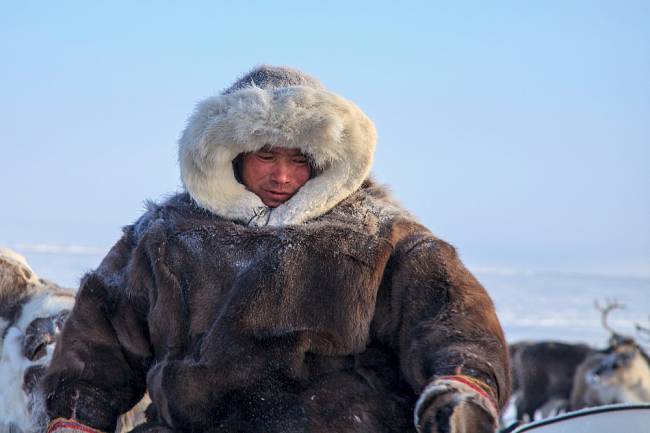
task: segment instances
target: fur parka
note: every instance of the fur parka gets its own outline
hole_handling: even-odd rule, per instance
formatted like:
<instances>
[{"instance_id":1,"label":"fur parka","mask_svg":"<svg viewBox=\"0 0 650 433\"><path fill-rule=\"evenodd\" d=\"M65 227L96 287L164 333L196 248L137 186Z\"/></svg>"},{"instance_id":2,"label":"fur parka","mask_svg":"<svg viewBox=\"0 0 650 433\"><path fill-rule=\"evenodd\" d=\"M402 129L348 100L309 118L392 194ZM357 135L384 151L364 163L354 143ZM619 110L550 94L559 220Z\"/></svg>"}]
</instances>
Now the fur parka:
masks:
<instances>
[{"instance_id":1,"label":"fur parka","mask_svg":"<svg viewBox=\"0 0 650 433\"><path fill-rule=\"evenodd\" d=\"M485 385L488 395L502 407L509 395L508 350L489 295L459 260L453 247L436 237L389 197L384 188L366 180L374 149L374 127L356 107L309 81L294 84L253 81L252 87L241 85L256 76L254 72L214 100L203 103L191 119L181 141L180 157L186 191L150 208L138 222L128 227L96 271L85 276L43 384L50 417L72 417L100 430L111 431L119 414L126 411L148 391L153 402L148 412L150 421L138 431L235 433L350 432L415 432L413 420L417 403L443 385L444 377L463 374ZM302 147L322 170L289 201L276 209L265 209L226 169L236 155L270 143ZM288 126L287 119L273 123L283 113L277 104L302 121ZM261 121L245 120L248 130L237 124L243 116L237 110L258 115ZM297 109L301 104L322 109L317 116ZM255 110L249 97L271 110L266 115ZM358 146L349 157L335 145ZM238 143L249 143L254 136L258 147L241 148ZM220 170L228 175L226 180L211 177Z\"/></svg>"}]
</instances>

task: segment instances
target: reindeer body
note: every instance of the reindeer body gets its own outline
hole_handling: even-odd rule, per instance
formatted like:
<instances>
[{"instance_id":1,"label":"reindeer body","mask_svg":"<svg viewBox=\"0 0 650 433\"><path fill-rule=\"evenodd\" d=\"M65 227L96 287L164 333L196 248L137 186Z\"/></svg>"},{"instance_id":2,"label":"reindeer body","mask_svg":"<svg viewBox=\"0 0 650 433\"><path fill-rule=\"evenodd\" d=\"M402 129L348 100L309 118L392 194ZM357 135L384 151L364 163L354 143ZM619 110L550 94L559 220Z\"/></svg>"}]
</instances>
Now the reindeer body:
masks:
<instances>
[{"instance_id":1,"label":"reindeer body","mask_svg":"<svg viewBox=\"0 0 650 433\"><path fill-rule=\"evenodd\" d=\"M568 408L575 370L584 360L588 356L596 351L586 345L547 341L538 343L528 342L517 343L510 346L513 378L513 392L516 396L515 406L518 420L533 420L536 413L539 409L543 417L553 415Z\"/></svg>"}]
</instances>

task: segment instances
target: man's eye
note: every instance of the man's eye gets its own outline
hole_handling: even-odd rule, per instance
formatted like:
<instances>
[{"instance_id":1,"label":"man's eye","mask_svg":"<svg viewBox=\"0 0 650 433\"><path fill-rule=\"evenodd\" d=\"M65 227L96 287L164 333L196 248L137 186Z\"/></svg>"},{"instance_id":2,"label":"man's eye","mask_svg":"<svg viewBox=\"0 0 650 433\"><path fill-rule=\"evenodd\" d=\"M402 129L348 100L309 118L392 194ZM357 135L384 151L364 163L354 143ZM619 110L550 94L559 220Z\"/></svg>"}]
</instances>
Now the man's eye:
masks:
<instances>
[{"instance_id":1,"label":"man's eye","mask_svg":"<svg viewBox=\"0 0 650 433\"><path fill-rule=\"evenodd\" d=\"M306 165L308 162L306 158L297 158L292 160L294 164L299 165Z\"/></svg>"},{"instance_id":2,"label":"man's eye","mask_svg":"<svg viewBox=\"0 0 650 433\"><path fill-rule=\"evenodd\" d=\"M274 155L270 153L257 153L256 156L260 159L264 161L271 161L274 157Z\"/></svg>"}]
</instances>

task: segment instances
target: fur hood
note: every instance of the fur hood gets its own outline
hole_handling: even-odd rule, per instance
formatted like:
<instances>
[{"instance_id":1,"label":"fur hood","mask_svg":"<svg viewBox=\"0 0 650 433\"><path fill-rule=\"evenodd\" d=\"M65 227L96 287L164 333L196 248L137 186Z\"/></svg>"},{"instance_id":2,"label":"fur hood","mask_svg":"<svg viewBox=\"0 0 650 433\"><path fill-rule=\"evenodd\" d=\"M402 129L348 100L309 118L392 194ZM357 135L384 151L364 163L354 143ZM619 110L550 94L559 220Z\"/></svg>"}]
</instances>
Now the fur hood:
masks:
<instances>
[{"instance_id":1,"label":"fur hood","mask_svg":"<svg viewBox=\"0 0 650 433\"><path fill-rule=\"evenodd\" d=\"M244 76L223 93L200 102L188 122L179 142L179 159L183 186L198 205L222 217L257 226L283 226L302 223L324 214L359 188L370 172L376 143L375 126L354 103L324 89L318 81L307 75L291 69L260 66ZM240 153L257 151L266 145L297 148L310 157L319 174L307 182L290 200L273 209L266 207L259 197L239 183L234 174L232 162Z\"/></svg>"}]
</instances>

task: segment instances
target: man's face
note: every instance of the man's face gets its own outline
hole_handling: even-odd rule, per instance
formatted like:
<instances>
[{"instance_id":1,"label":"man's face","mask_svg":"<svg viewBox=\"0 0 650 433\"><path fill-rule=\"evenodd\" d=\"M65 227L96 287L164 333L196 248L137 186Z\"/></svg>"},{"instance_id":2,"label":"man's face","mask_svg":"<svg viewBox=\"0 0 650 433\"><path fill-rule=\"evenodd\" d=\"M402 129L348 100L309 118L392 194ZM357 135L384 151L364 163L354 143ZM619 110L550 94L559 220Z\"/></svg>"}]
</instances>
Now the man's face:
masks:
<instances>
[{"instance_id":1,"label":"man's face","mask_svg":"<svg viewBox=\"0 0 650 433\"><path fill-rule=\"evenodd\" d=\"M242 165L242 180L246 187L260 197L263 203L267 206L274 208L290 199L310 178L311 169L307 159L298 149L294 149L279 147L265 147L258 151L244 155Z\"/></svg>"}]
</instances>

